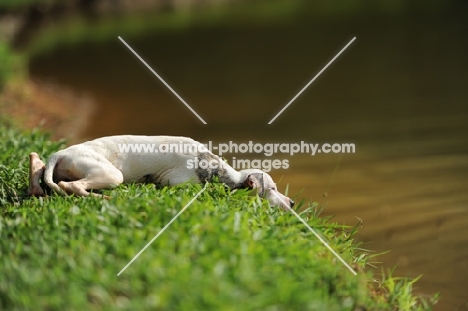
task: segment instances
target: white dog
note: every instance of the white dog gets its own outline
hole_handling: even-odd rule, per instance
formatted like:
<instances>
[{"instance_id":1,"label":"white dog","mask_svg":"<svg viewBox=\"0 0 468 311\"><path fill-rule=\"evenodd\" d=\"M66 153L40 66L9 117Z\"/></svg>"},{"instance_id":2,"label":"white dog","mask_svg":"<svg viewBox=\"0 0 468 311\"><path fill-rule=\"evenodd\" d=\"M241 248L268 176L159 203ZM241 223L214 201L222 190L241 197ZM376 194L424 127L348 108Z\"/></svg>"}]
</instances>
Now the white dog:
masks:
<instances>
[{"instance_id":1,"label":"white dog","mask_svg":"<svg viewBox=\"0 0 468 311\"><path fill-rule=\"evenodd\" d=\"M91 195L87 190L93 190L113 188L122 183L153 183L160 186L172 186L187 182L202 183L212 181L214 177L232 189L246 188L257 189L259 195L267 199L272 206L279 206L287 210L294 206L294 201L278 192L275 183L268 174L258 169L249 169L237 171L205 148L203 144L186 137L160 136L139 136L125 135L105 137L71 146L52 155L45 166L36 152L30 153L30 182L28 190L28 195L41 196L45 194L39 183L42 175L46 184L54 191L64 195L71 194L82 196ZM131 145L136 146L146 146L154 148L151 152L136 152L130 149L122 150Z\"/></svg>"}]
</instances>

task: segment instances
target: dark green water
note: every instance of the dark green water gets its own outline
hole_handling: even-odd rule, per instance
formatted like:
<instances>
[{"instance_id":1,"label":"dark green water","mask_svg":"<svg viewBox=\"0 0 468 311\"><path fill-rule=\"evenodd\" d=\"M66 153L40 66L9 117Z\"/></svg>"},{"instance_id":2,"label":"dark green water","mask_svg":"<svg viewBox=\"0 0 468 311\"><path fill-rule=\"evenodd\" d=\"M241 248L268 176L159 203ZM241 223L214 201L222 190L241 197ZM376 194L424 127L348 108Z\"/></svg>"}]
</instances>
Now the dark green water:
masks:
<instances>
[{"instance_id":1,"label":"dark green water","mask_svg":"<svg viewBox=\"0 0 468 311\"><path fill-rule=\"evenodd\" d=\"M398 263L397 275L414 277L423 274L416 291L423 293L441 292L442 298L437 310L466 310L468 267L468 41L465 17L436 15L373 18L358 16L337 21L303 18L274 26L248 25L241 22L229 27L197 28L177 32L150 34L137 38L124 38L209 124L204 125L157 80L117 39L98 44L85 43L73 48L59 48L37 57L31 63L32 77L54 81L91 95L99 105L82 138L89 138L115 134L178 135L189 136L200 141L271 142L351 142L356 144L356 153L351 155L274 156L279 159L289 158L290 169L271 172L276 179L281 179L280 190L289 184L290 194L302 193L297 197L326 204L325 215L336 215L336 221L354 225L358 216L364 222L359 237L368 249L392 252L378 257L389 269ZM286 103L355 35L358 39L271 125L266 125Z\"/></svg>"}]
</instances>

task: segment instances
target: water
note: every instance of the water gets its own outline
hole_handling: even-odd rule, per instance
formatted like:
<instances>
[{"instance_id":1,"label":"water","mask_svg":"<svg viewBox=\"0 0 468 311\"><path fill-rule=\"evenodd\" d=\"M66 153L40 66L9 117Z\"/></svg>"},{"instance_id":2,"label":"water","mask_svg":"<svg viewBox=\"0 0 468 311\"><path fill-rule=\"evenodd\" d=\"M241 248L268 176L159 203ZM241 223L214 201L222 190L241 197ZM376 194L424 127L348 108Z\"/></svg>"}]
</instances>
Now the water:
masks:
<instances>
[{"instance_id":1,"label":"water","mask_svg":"<svg viewBox=\"0 0 468 311\"><path fill-rule=\"evenodd\" d=\"M98 104L95 115L83 135L82 139L114 134L183 135L202 141L227 142L301 142L320 143L351 142L356 144L356 153L349 155L276 155L275 159L289 159L290 169L272 172L282 191L288 183L290 194L326 205L323 215L335 215L338 222L354 225L360 219L364 222L359 236L365 247L377 252L392 251L377 258L390 268L397 264L396 274L402 276L424 276L417 286L418 293L441 292L442 298L437 310L465 309L468 297L465 285L468 274L468 109L467 101L468 39L461 29L467 29L464 19L443 17L365 18L359 16L343 21L305 19L275 26L237 24L230 27L189 29L185 31L151 34L137 38L124 38L209 124L204 125L157 80L118 40L97 44L86 43L74 48L60 48L35 58L31 64L31 73L36 78L53 80L91 94ZM266 125L286 103L355 35L358 39L271 125ZM227 160L244 155L226 155Z\"/></svg>"}]
</instances>

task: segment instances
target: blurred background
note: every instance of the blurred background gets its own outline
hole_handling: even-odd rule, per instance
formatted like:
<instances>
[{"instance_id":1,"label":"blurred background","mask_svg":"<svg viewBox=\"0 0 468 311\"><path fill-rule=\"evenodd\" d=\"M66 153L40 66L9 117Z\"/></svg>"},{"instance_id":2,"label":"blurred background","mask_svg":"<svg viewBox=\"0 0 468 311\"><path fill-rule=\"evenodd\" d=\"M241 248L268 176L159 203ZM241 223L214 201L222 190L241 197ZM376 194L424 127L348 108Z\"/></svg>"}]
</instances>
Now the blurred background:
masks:
<instances>
[{"instance_id":1,"label":"blurred background","mask_svg":"<svg viewBox=\"0 0 468 311\"><path fill-rule=\"evenodd\" d=\"M30 128L40 126L74 142L115 134L174 135L188 136L202 142L264 142L355 143L357 153L340 155L327 154L286 156L279 154L273 158L289 160L289 169L270 172L283 192L289 184L289 193L298 200L315 201L325 207L322 216L335 216L334 220L352 226L362 222L358 237L364 247L377 253L390 251L377 257L386 269L397 266L395 275L412 277L423 276L415 291L422 294L442 293L436 310L468 310L467 280L468 276L468 103L468 3L464 1L377 1L366 0L339 2L296 0L120 0L76 0L72 1L2 0L0 7L0 81L22 81L3 85L0 106L1 115ZM117 39L119 35L194 108L208 124L204 125ZM353 37L358 39L272 124L266 125ZM248 157L228 153L227 159Z\"/></svg>"}]
</instances>

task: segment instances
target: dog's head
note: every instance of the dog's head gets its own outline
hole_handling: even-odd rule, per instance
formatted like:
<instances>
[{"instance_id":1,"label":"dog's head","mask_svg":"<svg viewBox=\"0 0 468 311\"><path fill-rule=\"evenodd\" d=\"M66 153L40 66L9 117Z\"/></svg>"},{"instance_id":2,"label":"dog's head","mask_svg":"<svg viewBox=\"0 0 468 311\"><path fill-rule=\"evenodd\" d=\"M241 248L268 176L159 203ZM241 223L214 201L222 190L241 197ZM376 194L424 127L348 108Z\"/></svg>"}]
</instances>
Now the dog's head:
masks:
<instances>
[{"instance_id":1,"label":"dog's head","mask_svg":"<svg viewBox=\"0 0 468 311\"><path fill-rule=\"evenodd\" d=\"M260 170L256 169L251 169L248 173L246 178L244 182L244 187L251 189L256 189L259 196L267 199L271 206L281 206L284 210L288 210L294 206L294 201L288 197L280 193L277 189L276 185L270 175Z\"/></svg>"}]
</instances>

